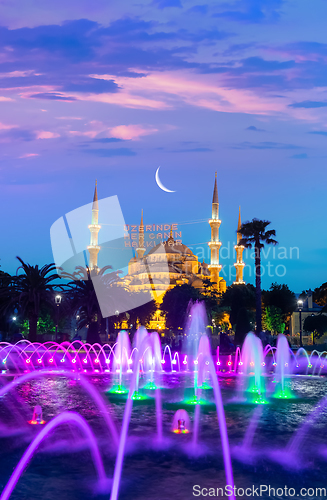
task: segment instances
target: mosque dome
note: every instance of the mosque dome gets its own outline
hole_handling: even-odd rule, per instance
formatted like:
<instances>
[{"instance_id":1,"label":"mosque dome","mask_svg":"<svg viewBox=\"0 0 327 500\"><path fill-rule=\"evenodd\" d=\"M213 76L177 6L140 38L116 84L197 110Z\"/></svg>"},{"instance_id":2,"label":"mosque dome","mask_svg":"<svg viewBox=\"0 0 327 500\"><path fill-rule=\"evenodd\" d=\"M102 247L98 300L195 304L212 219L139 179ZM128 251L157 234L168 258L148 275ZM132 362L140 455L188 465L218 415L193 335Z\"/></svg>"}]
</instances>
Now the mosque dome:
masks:
<instances>
[{"instance_id":1,"label":"mosque dome","mask_svg":"<svg viewBox=\"0 0 327 500\"><path fill-rule=\"evenodd\" d=\"M181 243L182 244L176 244L174 240L169 239L168 240L164 242L157 245L149 251L147 255L156 254L174 254L172 253L181 254L185 256L187 257L185 258L191 257L195 257L192 251L185 245Z\"/></svg>"}]
</instances>

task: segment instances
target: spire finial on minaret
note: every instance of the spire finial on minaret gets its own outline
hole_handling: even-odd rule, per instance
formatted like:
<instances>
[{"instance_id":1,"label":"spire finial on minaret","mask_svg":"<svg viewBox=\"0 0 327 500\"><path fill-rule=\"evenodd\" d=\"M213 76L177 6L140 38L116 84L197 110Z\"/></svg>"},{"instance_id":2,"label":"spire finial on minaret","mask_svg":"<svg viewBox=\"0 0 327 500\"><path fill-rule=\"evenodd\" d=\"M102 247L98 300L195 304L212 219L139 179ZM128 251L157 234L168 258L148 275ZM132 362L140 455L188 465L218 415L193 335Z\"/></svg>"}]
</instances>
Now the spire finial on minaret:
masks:
<instances>
[{"instance_id":1,"label":"spire finial on minaret","mask_svg":"<svg viewBox=\"0 0 327 500\"><path fill-rule=\"evenodd\" d=\"M95 188L94 192L93 203L92 210L98 210L98 201L97 184L97 180L96 178L95 184Z\"/></svg>"},{"instance_id":2,"label":"spire finial on minaret","mask_svg":"<svg viewBox=\"0 0 327 500\"><path fill-rule=\"evenodd\" d=\"M213 198L212 202L213 204L217 204L219 203L218 198L217 180L217 172L215 172L215 182L214 187Z\"/></svg>"}]
</instances>

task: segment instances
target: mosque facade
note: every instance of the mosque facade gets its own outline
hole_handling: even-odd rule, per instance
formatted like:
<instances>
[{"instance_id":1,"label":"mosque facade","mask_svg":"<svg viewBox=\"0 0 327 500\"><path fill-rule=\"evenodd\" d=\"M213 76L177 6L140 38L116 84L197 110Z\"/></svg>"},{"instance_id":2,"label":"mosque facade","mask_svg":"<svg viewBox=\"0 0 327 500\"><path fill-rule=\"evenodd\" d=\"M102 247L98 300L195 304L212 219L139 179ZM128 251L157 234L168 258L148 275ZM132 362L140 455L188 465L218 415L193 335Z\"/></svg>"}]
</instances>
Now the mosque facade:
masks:
<instances>
[{"instance_id":1,"label":"mosque facade","mask_svg":"<svg viewBox=\"0 0 327 500\"><path fill-rule=\"evenodd\" d=\"M219 216L219 207L217 181L217 173L215 177L213 194L211 216L209 223L211 230L211 237L208 244L210 249L210 263L200 262L197 256L185 245L180 241L174 240L172 227L171 225L169 238L150 249L145 249L143 210L142 211L138 235L138 245L135 256L129 262L127 275L123 277L123 286L133 292L149 292L159 307L148 325L149 329L161 330L165 328L165 320L159 308L161 302L166 291L180 285L187 283L198 289L203 289L203 280L210 280L214 289L221 293L226 292L226 281L219 275L222 267L219 261L219 254L221 243L219 236L219 230L221 223ZM92 222L89 228L91 235L90 244L87 248L89 252L89 266L91 270L97 270L97 259L100 248L98 244L98 235L100 228L98 221L98 197L96 184L92 208ZM237 234L236 255L236 261L234 265L236 269L236 279L234 284L244 284L243 277L243 269L245 265L243 261L243 251L244 247L240 245L241 233ZM239 209L238 232L241 227L241 215Z\"/></svg>"}]
</instances>

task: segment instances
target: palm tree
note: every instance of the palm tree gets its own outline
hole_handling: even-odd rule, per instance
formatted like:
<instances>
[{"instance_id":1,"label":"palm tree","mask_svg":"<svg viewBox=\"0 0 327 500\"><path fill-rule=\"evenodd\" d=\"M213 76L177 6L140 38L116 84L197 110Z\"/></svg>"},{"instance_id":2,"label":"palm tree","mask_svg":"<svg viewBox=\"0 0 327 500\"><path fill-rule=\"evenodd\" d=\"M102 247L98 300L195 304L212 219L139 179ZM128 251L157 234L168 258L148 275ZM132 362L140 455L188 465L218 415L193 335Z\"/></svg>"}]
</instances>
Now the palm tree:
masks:
<instances>
[{"instance_id":1,"label":"palm tree","mask_svg":"<svg viewBox=\"0 0 327 500\"><path fill-rule=\"evenodd\" d=\"M54 293L60 286L52 283L59 278L55 264L51 263L40 268L38 265L32 266L26 263L19 257L17 258L21 264L16 271L16 276L9 276L1 288L0 294L2 305L2 310L6 311L16 306L21 310L22 314L27 316L29 323L29 340L34 343L37 339L37 325L40 314L40 307L50 305L53 309L54 303Z\"/></svg>"},{"instance_id":2,"label":"palm tree","mask_svg":"<svg viewBox=\"0 0 327 500\"><path fill-rule=\"evenodd\" d=\"M86 326L88 329L87 342L94 343L99 341L99 331L103 317L95 288L92 280L96 279L97 291L102 294L102 303L107 302L114 311L121 309L122 302L125 298L126 292L121 279L118 277L121 271L106 273L107 270L112 269L112 266L106 266L101 269L95 269L91 270L87 267L77 266L74 273L60 272L62 278L71 280L67 285L67 297L70 311L78 316L77 327L79 330Z\"/></svg>"},{"instance_id":3,"label":"palm tree","mask_svg":"<svg viewBox=\"0 0 327 500\"><path fill-rule=\"evenodd\" d=\"M255 264L256 286L256 333L259 334L262 329L262 320L261 297L261 248L263 248L265 243L275 245L279 243L271 237L276 236L275 230L270 230L266 231L267 226L272 222L268 221L254 218L252 221L243 223L239 231L242 237L238 244L242 245L246 248L252 248L254 245L255 253Z\"/></svg>"}]
</instances>

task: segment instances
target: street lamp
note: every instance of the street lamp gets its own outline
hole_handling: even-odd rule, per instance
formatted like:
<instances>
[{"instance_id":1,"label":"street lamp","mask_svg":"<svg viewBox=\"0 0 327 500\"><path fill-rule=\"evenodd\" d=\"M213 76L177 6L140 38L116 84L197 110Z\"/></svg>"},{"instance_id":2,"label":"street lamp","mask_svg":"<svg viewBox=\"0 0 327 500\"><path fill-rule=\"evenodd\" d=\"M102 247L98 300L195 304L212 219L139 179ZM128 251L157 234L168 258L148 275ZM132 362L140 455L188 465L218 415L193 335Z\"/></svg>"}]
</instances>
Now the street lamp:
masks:
<instances>
[{"instance_id":1,"label":"street lamp","mask_svg":"<svg viewBox=\"0 0 327 500\"><path fill-rule=\"evenodd\" d=\"M303 347L302 336L302 314L301 316L303 306L303 302L300 298L297 302L298 304L299 315L300 327L300 347Z\"/></svg>"},{"instance_id":2,"label":"street lamp","mask_svg":"<svg viewBox=\"0 0 327 500\"><path fill-rule=\"evenodd\" d=\"M57 306L56 311L56 318L55 335L55 341L57 342L58 325L59 317L59 308L62 298L60 294L57 294L55 297L55 302Z\"/></svg>"}]
</instances>

